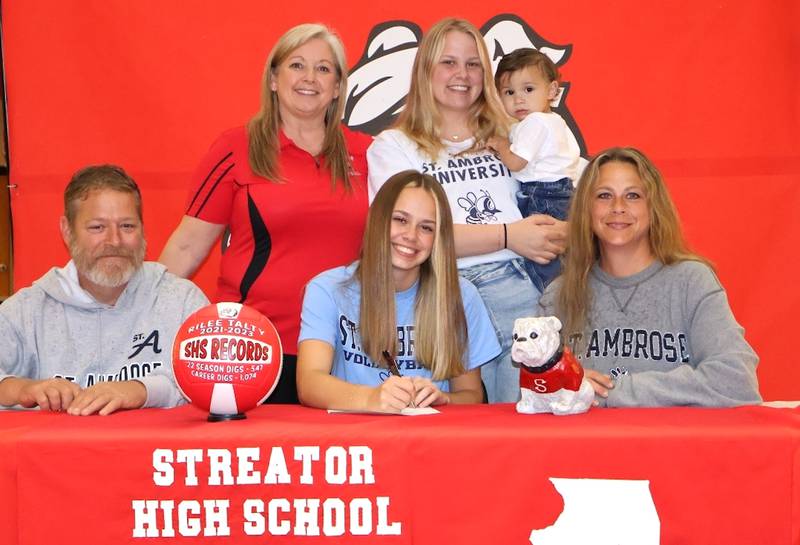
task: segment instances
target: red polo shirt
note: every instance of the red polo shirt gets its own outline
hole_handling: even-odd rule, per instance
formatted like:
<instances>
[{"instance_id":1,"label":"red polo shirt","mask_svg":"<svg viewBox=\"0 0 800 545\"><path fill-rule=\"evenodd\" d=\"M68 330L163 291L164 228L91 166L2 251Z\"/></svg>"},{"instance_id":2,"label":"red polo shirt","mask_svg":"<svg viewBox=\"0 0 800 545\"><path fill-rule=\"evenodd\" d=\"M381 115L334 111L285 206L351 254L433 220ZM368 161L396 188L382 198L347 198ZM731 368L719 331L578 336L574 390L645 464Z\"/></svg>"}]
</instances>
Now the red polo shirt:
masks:
<instances>
[{"instance_id":1,"label":"red polo shirt","mask_svg":"<svg viewBox=\"0 0 800 545\"><path fill-rule=\"evenodd\" d=\"M307 152L299 148L281 132L280 136L279 169L285 181L274 182L255 175L248 163L248 141L245 127L241 127L224 132L212 146L194 174L186 214L211 223L230 225L230 243L223 255L215 300L240 302L256 308L272 321L280 334L284 353L295 355L304 285L314 276L324 270L349 263L357 258L362 239L368 205L366 185L367 175L366 150L372 140L369 136L343 129L355 174L349 177L354 190L348 194L340 181L332 190L329 171Z\"/></svg>"}]
</instances>

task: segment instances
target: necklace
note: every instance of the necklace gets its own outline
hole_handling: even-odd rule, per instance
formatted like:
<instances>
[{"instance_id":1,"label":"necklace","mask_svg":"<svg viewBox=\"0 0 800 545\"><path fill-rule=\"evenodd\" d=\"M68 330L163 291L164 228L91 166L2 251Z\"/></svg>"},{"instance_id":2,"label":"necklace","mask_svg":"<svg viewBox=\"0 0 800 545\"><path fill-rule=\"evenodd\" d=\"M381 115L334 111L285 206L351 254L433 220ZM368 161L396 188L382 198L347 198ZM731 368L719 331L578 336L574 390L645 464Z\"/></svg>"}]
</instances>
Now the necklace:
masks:
<instances>
[{"instance_id":1,"label":"necklace","mask_svg":"<svg viewBox=\"0 0 800 545\"><path fill-rule=\"evenodd\" d=\"M636 284L632 290L623 303L620 298L618 294L616 289L612 288L610 291L619 311L623 314L626 314L627 309L628 305L634 297L637 291L640 284ZM620 290L624 292L628 290ZM619 295L624 296L624 293Z\"/></svg>"},{"instance_id":2,"label":"necklace","mask_svg":"<svg viewBox=\"0 0 800 545\"><path fill-rule=\"evenodd\" d=\"M461 141L469 138L472 136L471 133L466 134L468 135L462 137L457 134L451 135L448 139L455 142L459 142Z\"/></svg>"}]
</instances>

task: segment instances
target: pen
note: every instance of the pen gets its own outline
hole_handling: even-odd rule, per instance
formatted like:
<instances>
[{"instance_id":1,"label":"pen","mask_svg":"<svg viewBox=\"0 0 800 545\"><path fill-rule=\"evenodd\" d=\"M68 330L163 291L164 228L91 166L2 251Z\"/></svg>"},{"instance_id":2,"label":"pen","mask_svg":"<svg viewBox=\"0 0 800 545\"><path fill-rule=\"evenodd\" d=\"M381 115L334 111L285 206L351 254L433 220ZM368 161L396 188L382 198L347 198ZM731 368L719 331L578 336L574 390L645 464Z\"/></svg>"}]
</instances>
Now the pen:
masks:
<instances>
[{"instance_id":1,"label":"pen","mask_svg":"<svg viewBox=\"0 0 800 545\"><path fill-rule=\"evenodd\" d=\"M388 366L390 373L395 376L400 377L402 376L399 370L399 368L394 358L388 351L384 350L382 354ZM411 406L413 408L415 408L415 404L412 397Z\"/></svg>"}]
</instances>

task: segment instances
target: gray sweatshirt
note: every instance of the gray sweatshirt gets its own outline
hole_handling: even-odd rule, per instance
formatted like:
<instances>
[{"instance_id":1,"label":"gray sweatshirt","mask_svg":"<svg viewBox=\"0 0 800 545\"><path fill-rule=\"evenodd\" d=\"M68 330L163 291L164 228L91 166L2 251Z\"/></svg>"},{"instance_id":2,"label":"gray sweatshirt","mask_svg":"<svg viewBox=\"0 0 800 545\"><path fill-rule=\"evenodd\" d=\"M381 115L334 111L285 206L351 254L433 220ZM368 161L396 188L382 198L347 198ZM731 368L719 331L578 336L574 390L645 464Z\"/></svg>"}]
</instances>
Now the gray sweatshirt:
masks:
<instances>
[{"instance_id":1,"label":"gray sweatshirt","mask_svg":"<svg viewBox=\"0 0 800 545\"><path fill-rule=\"evenodd\" d=\"M53 268L30 287L21 290L0 305L0 381L9 375L37 379L60 377L76 382L82 389L101 381L137 379L145 385L147 392L145 407L165 407L180 404L182 399L174 380L171 355L174 336L184 320L196 310L208 304L207 298L193 283L170 274L158 263L146 262L133 276L114 306L99 303L80 287L73 261L63 268Z\"/></svg>"},{"instance_id":2,"label":"gray sweatshirt","mask_svg":"<svg viewBox=\"0 0 800 545\"><path fill-rule=\"evenodd\" d=\"M657 261L643 271L625 278L616 278L604 273L596 263L590 274L589 285L593 298L588 314L586 332L564 332L564 336L583 366L611 376L615 384L607 399L607 406L673 406L677 405L730 406L761 403L755 370L759 359L744 338L743 330L734 319L725 292L712 270L700 262L686 261L667 266ZM545 291L540 301L539 316L556 315L555 304L561 281L557 278Z\"/></svg>"}]
</instances>

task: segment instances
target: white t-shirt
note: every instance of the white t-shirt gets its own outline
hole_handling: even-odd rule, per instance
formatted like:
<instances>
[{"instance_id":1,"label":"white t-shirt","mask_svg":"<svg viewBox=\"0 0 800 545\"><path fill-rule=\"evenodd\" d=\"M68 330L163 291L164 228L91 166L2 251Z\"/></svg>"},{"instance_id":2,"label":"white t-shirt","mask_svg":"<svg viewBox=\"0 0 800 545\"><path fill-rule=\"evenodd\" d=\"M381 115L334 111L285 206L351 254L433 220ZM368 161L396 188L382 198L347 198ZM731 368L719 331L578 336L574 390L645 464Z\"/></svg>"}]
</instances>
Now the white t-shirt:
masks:
<instances>
[{"instance_id":1,"label":"white t-shirt","mask_svg":"<svg viewBox=\"0 0 800 545\"><path fill-rule=\"evenodd\" d=\"M371 202L379 189L388 178L401 171L412 169L432 176L441 184L448 198L454 224L496 224L511 223L522 219L517 203L515 193L520 187L509 170L491 151L487 150L458 155L473 145L472 139L457 143L445 142L447 146L435 161L421 153L417 145L398 129L390 129L379 134L368 149L367 153L369 177L369 197ZM515 252L505 249L485 254L459 258L457 266L461 269L478 264L511 260L519 257Z\"/></svg>"},{"instance_id":2,"label":"white t-shirt","mask_svg":"<svg viewBox=\"0 0 800 545\"><path fill-rule=\"evenodd\" d=\"M519 182L543 181L550 182L566 178L576 182L580 172L580 149L574 136L561 116L553 112L532 112L520 122L512 126L509 137L511 152L528 161L527 165L521 170L511 172Z\"/></svg>"}]
</instances>

